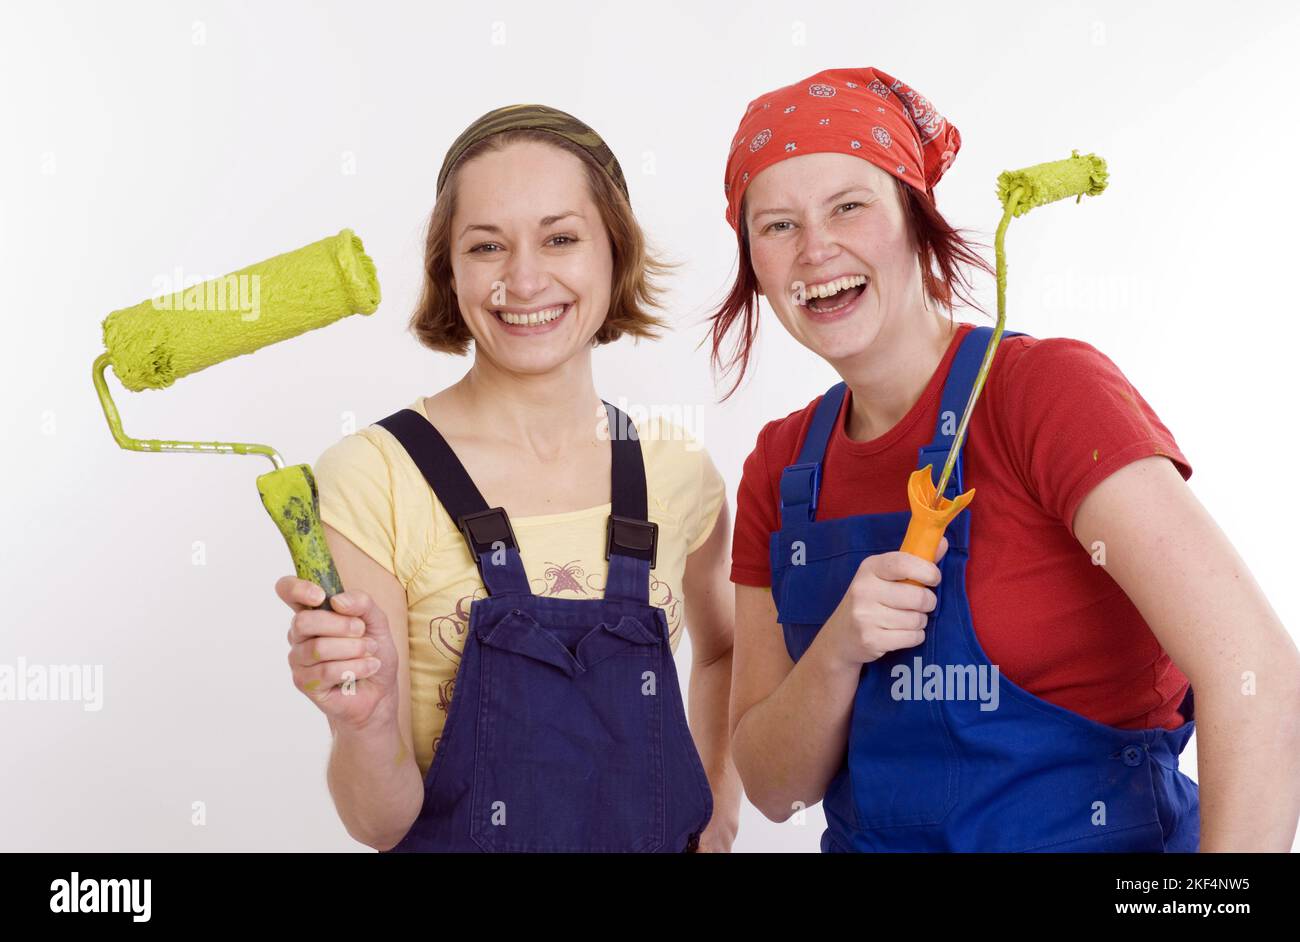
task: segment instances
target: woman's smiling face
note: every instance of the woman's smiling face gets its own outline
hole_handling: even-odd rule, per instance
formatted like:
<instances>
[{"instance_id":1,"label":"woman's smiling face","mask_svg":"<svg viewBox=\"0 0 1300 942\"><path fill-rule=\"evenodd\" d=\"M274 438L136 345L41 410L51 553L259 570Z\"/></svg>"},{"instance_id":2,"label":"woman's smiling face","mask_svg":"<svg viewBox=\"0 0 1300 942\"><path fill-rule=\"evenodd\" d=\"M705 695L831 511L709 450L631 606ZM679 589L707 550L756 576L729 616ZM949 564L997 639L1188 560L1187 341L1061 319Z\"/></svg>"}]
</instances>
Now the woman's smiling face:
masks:
<instances>
[{"instance_id":1,"label":"woman's smiling face","mask_svg":"<svg viewBox=\"0 0 1300 942\"><path fill-rule=\"evenodd\" d=\"M475 341L476 351L507 371L544 374L589 348L593 337L605 320L610 305L613 264L611 244L599 209L592 198L582 160L562 149L529 140L481 154L459 169L456 207L451 226L452 285L461 314Z\"/></svg>"},{"instance_id":2,"label":"woman's smiling face","mask_svg":"<svg viewBox=\"0 0 1300 942\"><path fill-rule=\"evenodd\" d=\"M759 286L787 331L801 344L831 362L847 360L868 349L880 334L924 302L917 251L909 236L905 214L893 177L866 160L842 153L816 153L785 159L761 171L748 187L744 198L750 257Z\"/></svg>"}]
</instances>

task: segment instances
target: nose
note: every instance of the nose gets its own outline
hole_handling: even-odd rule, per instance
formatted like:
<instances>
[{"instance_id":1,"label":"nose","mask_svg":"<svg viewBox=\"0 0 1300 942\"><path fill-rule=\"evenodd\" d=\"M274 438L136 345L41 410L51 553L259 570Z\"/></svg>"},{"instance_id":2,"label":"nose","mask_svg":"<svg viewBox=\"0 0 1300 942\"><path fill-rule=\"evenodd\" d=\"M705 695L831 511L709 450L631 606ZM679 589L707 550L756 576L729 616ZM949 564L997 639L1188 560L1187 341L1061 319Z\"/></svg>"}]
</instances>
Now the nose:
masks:
<instances>
[{"instance_id":1,"label":"nose","mask_svg":"<svg viewBox=\"0 0 1300 942\"><path fill-rule=\"evenodd\" d=\"M810 224L803 227L798 244L799 262L808 268L815 269L836 256L839 251L839 246L823 226Z\"/></svg>"},{"instance_id":2,"label":"nose","mask_svg":"<svg viewBox=\"0 0 1300 942\"><path fill-rule=\"evenodd\" d=\"M503 273L503 279L507 293L524 303L536 297L547 288L551 280L543 261L534 251L528 248L520 248L512 254Z\"/></svg>"}]
</instances>

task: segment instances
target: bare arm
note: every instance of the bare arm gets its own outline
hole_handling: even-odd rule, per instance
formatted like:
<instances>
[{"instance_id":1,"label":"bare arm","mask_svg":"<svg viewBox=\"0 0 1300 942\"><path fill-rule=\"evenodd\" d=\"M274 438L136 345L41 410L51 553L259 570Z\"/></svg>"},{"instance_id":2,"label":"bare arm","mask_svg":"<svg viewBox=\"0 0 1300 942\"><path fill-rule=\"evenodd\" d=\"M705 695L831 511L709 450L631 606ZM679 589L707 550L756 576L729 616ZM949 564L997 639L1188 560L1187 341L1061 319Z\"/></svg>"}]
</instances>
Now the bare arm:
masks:
<instances>
[{"instance_id":1,"label":"bare arm","mask_svg":"<svg viewBox=\"0 0 1300 942\"><path fill-rule=\"evenodd\" d=\"M939 582L939 568L913 555L893 552L864 559L838 607L796 664L789 658L770 589L736 585L736 646L731 716L734 758L750 800L769 820L784 821L801 808L818 803L845 759L852 708L863 665L890 651L921 644L928 615L937 600L930 589L897 581L910 578L931 586ZM947 549L946 538L940 542L940 560Z\"/></svg>"},{"instance_id":2,"label":"bare arm","mask_svg":"<svg viewBox=\"0 0 1300 942\"><path fill-rule=\"evenodd\" d=\"M423 781L414 754L411 722L407 599L404 588L394 576L334 529L325 525L325 535L347 594L366 593L382 613L392 637L397 697L380 704L366 723L357 727L330 719L333 743L327 774L328 787L348 833L360 842L384 851L399 842L419 815L423 800Z\"/></svg>"},{"instance_id":3,"label":"bare arm","mask_svg":"<svg viewBox=\"0 0 1300 942\"><path fill-rule=\"evenodd\" d=\"M1103 546L1106 570L1136 606L1165 650L1189 679L1195 692L1202 851L1290 851L1300 814L1300 653L1235 549L1168 459L1154 456L1131 463L1104 479L1081 503L1074 518L1075 537L1095 559Z\"/></svg>"},{"instance_id":4,"label":"bare arm","mask_svg":"<svg viewBox=\"0 0 1300 942\"><path fill-rule=\"evenodd\" d=\"M736 663L732 713L734 757L750 801L771 821L784 821L800 808L817 804L845 757L850 713L861 667L837 663L825 657L826 647L814 642L796 665L787 654L770 589L737 584L736 589Z\"/></svg>"},{"instance_id":5,"label":"bare arm","mask_svg":"<svg viewBox=\"0 0 1300 942\"><path fill-rule=\"evenodd\" d=\"M686 560L683 581L686 627L691 639L692 665L689 683L689 723L713 793L714 813L700 843L700 851L729 851L738 830L741 784L732 759L728 715L731 690L734 623L733 599L727 574L730 551L730 519L728 505L724 499L709 537Z\"/></svg>"}]
</instances>

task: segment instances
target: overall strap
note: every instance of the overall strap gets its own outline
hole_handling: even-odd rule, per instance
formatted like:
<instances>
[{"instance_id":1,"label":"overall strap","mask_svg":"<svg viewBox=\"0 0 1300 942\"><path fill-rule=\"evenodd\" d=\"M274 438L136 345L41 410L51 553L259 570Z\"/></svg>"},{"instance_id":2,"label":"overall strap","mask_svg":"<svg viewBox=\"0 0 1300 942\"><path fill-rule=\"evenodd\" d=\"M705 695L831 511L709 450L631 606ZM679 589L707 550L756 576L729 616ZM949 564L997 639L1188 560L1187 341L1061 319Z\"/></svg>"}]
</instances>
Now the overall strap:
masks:
<instances>
[{"instance_id":1,"label":"overall strap","mask_svg":"<svg viewBox=\"0 0 1300 942\"><path fill-rule=\"evenodd\" d=\"M425 417L408 407L376 422L392 433L411 456L464 537L489 595L531 592L513 529L503 507L489 508L464 467L442 435ZM604 597L649 603L649 571L656 563L658 526L648 521L648 501L643 456L636 429L624 413L606 402L611 442L611 513L606 526L606 557L610 564Z\"/></svg>"},{"instance_id":2,"label":"overall strap","mask_svg":"<svg viewBox=\"0 0 1300 942\"><path fill-rule=\"evenodd\" d=\"M783 469L780 484L780 522L793 524L814 521L819 491L821 464L847 389L846 384L841 381L830 388L818 403L808 429L797 462Z\"/></svg>"},{"instance_id":3,"label":"overall strap","mask_svg":"<svg viewBox=\"0 0 1300 942\"><path fill-rule=\"evenodd\" d=\"M608 402L604 402L608 418L611 447L611 511L607 524L605 556L609 563L604 596L608 599L618 599L648 604L650 571L656 564L658 525L648 521L648 498L643 456L636 427L625 414Z\"/></svg>"},{"instance_id":4,"label":"overall strap","mask_svg":"<svg viewBox=\"0 0 1300 942\"><path fill-rule=\"evenodd\" d=\"M464 467L444 438L426 418L408 407L376 422L392 433L407 451L464 537L489 595L531 593L513 530L503 507L489 508Z\"/></svg>"},{"instance_id":5,"label":"overall strap","mask_svg":"<svg viewBox=\"0 0 1300 942\"><path fill-rule=\"evenodd\" d=\"M847 389L845 382L839 382L830 388L818 403L803 442L797 462L784 468L780 481L780 522L793 524L815 521L822 462ZM934 437L931 443L920 450L917 468L933 465L932 473L936 479L945 462L993 329L989 327L975 327L964 338L953 360L944 388ZM962 492L961 453L945 493L950 498ZM1002 337L1020 336L1020 332L1004 331Z\"/></svg>"},{"instance_id":6,"label":"overall strap","mask_svg":"<svg viewBox=\"0 0 1300 942\"><path fill-rule=\"evenodd\" d=\"M963 340L950 366L950 370L943 389L934 435L930 443L919 450L917 469L932 465L932 480L936 483L946 461L993 331L992 327L982 326L971 330ZM950 499L964 492L962 465L962 455L960 451L944 495ZM1002 338L1021 335L1017 332L1003 331Z\"/></svg>"}]
</instances>

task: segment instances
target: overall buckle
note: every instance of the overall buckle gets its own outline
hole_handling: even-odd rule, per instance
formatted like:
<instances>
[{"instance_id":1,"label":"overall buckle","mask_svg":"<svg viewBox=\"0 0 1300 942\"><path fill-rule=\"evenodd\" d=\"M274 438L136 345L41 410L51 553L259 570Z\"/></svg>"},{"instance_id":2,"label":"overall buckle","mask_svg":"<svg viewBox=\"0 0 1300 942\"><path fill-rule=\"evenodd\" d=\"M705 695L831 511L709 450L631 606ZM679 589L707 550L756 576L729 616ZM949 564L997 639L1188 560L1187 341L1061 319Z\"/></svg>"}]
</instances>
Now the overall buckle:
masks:
<instances>
[{"instance_id":1,"label":"overall buckle","mask_svg":"<svg viewBox=\"0 0 1300 942\"><path fill-rule=\"evenodd\" d=\"M508 548L519 548L511 523L503 507L497 507L463 515L457 520L457 524L469 547L472 555L477 563L481 553L492 551L494 543L501 542Z\"/></svg>"},{"instance_id":2,"label":"overall buckle","mask_svg":"<svg viewBox=\"0 0 1300 942\"><path fill-rule=\"evenodd\" d=\"M919 452L917 468L922 468L927 464L931 465L931 482L936 486L951 449L951 442L947 445L937 445L933 444L922 447ZM950 476L944 497L951 500L963 492L963 478L962 457L960 452L954 466L953 471Z\"/></svg>"},{"instance_id":3,"label":"overall buckle","mask_svg":"<svg viewBox=\"0 0 1300 942\"><path fill-rule=\"evenodd\" d=\"M655 567L657 559L657 545L658 527L657 523L623 517L611 514L608 519L605 558L609 559L614 546L618 547L621 555L649 560L651 570Z\"/></svg>"},{"instance_id":4,"label":"overall buckle","mask_svg":"<svg viewBox=\"0 0 1300 942\"><path fill-rule=\"evenodd\" d=\"M814 519L819 497L821 462L805 462L787 466L783 469L779 489L780 502L783 520L787 507L803 506L807 508L808 520Z\"/></svg>"}]
</instances>

